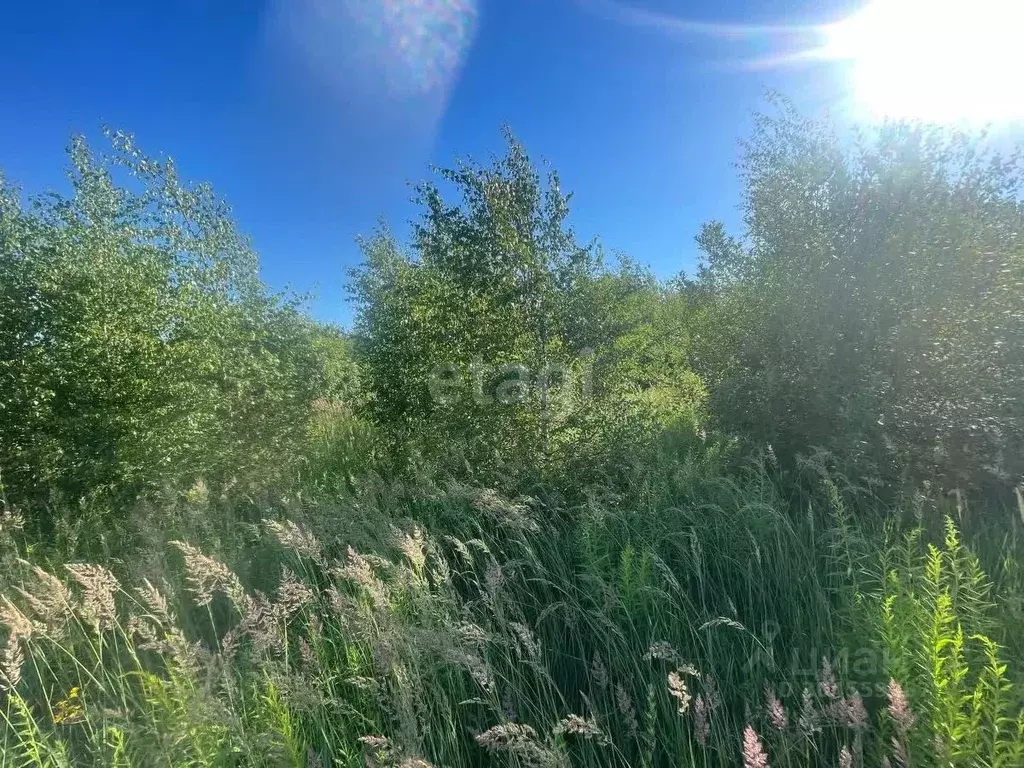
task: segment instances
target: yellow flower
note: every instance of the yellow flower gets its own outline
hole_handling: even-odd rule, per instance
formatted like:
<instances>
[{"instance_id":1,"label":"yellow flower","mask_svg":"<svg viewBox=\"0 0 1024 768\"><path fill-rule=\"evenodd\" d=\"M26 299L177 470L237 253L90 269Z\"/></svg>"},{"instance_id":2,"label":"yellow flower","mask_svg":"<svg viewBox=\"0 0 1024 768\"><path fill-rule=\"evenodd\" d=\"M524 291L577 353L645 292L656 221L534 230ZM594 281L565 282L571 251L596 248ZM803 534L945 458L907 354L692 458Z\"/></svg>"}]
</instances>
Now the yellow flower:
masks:
<instances>
[{"instance_id":1,"label":"yellow flower","mask_svg":"<svg viewBox=\"0 0 1024 768\"><path fill-rule=\"evenodd\" d=\"M84 719L84 711L80 701L80 690L78 686L75 686L70 689L66 698L57 702L53 712L53 720L54 724L62 724L69 725L79 722Z\"/></svg>"}]
</instances>

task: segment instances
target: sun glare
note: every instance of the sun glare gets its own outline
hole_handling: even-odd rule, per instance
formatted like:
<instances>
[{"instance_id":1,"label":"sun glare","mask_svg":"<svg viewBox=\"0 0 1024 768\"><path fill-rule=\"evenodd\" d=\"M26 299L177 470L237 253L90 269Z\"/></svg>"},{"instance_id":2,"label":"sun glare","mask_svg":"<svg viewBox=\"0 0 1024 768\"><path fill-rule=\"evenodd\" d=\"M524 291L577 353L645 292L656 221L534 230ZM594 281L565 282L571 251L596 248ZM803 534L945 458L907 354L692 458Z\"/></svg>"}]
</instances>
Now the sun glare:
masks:
<instances>
[{"instance_id":1,"label":"sun glare","mask_svg":"<svg viewBox=\"0 0 1024 768\"><path fill-rule=\"evenodd\" d=\"M876 0L849 18L826 28L826 57L849 61L853 94L857 107L876 117L916 118L930 121L979 123L1024 120L1024 65L1020 56L1024 29L1024 0Z\"/></svg>"}]
</instances>

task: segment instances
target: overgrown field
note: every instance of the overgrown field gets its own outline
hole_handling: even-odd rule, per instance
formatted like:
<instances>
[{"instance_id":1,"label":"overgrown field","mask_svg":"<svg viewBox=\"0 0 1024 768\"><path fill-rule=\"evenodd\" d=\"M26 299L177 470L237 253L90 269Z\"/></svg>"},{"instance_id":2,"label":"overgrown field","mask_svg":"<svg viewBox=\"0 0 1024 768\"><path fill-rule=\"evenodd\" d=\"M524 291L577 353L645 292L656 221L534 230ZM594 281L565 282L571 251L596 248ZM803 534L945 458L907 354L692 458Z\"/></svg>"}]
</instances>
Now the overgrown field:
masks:
<instances>
[{"instance_id":1,"label":"overgrown field","mask_svg":"<svg viewBox=\"0 0 1024 768\"><path fill-rule=\"evenodd\" d=\"M516 140L490 165L463 163L417 188L423 214L405 243L385 228L364 242L365 261L350 278L357 323L350 333L309 319L299 298L272 294L259 282L257 257L210 189L181 182L172 162L145 157L126 135L113 135L106 155L72 141L70 193L27 199L0 183L0 612L6 635L0 661L0 763L4 766L841 766L1024 766L1024 213L1019 156L992 154L984 139L900 124L871 130L855 142L782 106L757 121L742 160L744 232L736 239L713 221L696 238L704 256L699 274L660 282L639 265L576 242L557 175L542 178Z\"/></svg>"}]
</instances>

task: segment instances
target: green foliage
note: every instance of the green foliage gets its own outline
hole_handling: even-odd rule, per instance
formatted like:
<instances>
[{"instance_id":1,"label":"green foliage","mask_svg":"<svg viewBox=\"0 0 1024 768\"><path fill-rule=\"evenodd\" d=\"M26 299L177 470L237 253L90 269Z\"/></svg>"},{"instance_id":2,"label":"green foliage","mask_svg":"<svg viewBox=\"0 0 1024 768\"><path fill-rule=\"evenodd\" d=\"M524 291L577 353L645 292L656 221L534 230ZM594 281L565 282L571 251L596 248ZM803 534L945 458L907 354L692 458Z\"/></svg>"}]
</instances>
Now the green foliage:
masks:
<instances>
[{"instance_id":1,"label":"green foliage","mask_svg":"<svg viewBox=\"0 0 1024 768\"><path fill-rule=\"evenodd\" d=\"M782 457L817 446L830 448L862 473L937 479L947 486L1004 483L1021 477L1022 400L1018 395L1024 382L1024 329L1021 288L1024 283L1024 213L1020 151L1004 157L989 149L985 139L935 128L900 124L886 125L846 146L831 126L803 119L783 102L777 114L759 117L740 166L745 188L743 241L731 240L720 225L706 226L698 239L707 263L692 289L705 302L699 368L713 389L712 411L720 423L773 447Z\"/></svg>"},{"instance_id":2,"label":"green foliage","mask_svg":"<svg viewBox=\"0 0 1024 768\"><path fill-rule=\"evenodd\" d=\"M183 186L172 163L151 160L139 153L128 136L114 134L111 155L97 156L77 137L69 149L71 196L42 196L23 209L13 188L0 188L0 444L0 469L9 502L23 507L40 523L42 506L100 496L115 505L166 482L197 477L258 477L284 469L303 435L310 402L315 395L346 386L327 332L317 332L316 346L311 345L312 328L293 299L271 295L259 282L257 257L229 220L227 207L206 186ZM318 381L322 370L332 381Z\"/></svg>"},{"instance_id":3,"label":"green foliage","mask_svg":"<svg viewBox=\"0 0 1024 768\"><path fill-rule=\"evenodd\" d=\"M23 201L15 188L0 182L0 656L0 764L24 766L529 766L816 765L1015 766L1023 764L1024 493L1021 489L1022 274L1020 168L974 138L911 126L888 126L852 144L785 109L757 121L743 164L745 231L739 240L712 221L697 236L705 258L696 276L661 282L639 264L577 243L557 174L542 175L510 134L506 154L487 165L463 163L418 188L422 215L405 245L384 226L364 244L365 263L353 273L356 334L310 320L295 297L273 295L259 282L257 257L209 188L180 183L172 162L147 159L120 133L105 156L71 143L71 193Z\"/></svg>"},{"instance_id":4,"label":"green foliage","mask_svg":"<svg viewBox=\"0 0 1024 768\"><path fill-rule=\"evenodd\" d=\"M888 676L900 681L916 713L916 727L895 734L898 741L912 755L930 755L942 765L1013 765L1024 747L1014 729L1020 713L1021 690L1008 676L1008 666L1002 660L1003 651L989 636L996 626L990 594L991 588L975 557L959 542L959 534L951 519L946 518L946 537L941 547L923 543L921 530L912 531L888 549L883 563L889 563L889 570L880 572L881 590L870 603L881 608L880 614L873 617L883 642Z\"/></svg>"},{"instance_id":5,"label":"green foliage","mask_svg":"<svg viewBox=\"0 0 1024 768\"><path fill-rule=\"evenodd\" d=\"M607 428L622 423L623 414L643 417L647 411L665 421L686 412L692 421L702 401L703 387L686 365L686 333L678 315L666 306L663 292L650 275L627 261L616 271L606 268L593 248L579 247L567 222L569 200L552 171L544 185L522 146L508 133L508 153L488 167L467 163L437 173L460 196L456 205L446 202L438 185L425 182L418 190L423 213L407 253L386 228L364 244L365 264L353 274L353 293L358 309L357 326L371 414L398 445L436 455L459 453L479 470L517 462L543 466L553 458L566 460L588 456L597 444L611 445L622 438Z\"/></svg>"}]
</instances>

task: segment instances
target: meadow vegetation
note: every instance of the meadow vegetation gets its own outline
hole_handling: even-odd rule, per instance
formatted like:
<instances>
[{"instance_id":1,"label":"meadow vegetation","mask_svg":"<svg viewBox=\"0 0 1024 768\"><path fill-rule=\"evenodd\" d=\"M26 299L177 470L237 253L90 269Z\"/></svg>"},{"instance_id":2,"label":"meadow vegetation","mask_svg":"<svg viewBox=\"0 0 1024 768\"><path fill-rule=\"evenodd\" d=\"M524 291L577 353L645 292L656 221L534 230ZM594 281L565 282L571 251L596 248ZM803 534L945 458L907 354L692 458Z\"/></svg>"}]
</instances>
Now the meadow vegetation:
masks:
<instances>
[{"instance_id":1,"label":"meadow vegetation","mask_svg":"<svg viewBox=\"0 0 1024 768\"><path fill-rule=\"evenodd\" d=\"M660 281L644 266L577 239L557 173L542 173L510 133L505 154L489 163L460 162L416 188L421 215L406 238L383 226L362 243L364 260L350 277L356 324L347 331L311 319L300 296L273 293L260 281L257 255L211 188L181 181L172 161L145 156L128 135L113 133L102 152L78 137L69 145L69 192L30 196L0 177L0 754L2 766L717 766L1024 766L1024 169L1020 152L996 154L987 138L897 123L848 136L777 103L758 119L742 150L742 232L711 221L696 235L702 258L698 273Z\"/></svg>"}]
</instances>

